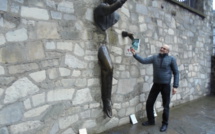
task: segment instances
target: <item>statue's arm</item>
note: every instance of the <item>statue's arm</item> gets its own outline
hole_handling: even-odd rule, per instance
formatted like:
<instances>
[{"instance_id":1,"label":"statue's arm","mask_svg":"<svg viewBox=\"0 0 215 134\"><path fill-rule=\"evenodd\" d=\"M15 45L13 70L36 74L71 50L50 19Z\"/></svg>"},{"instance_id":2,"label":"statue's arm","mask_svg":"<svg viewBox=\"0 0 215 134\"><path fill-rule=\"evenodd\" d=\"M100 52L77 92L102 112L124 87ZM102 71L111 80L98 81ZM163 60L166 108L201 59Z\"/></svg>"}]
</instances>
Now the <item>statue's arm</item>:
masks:
<instances>
[{"instance_id":1,"label":"statue's arm","mask_svg":"<svg viewBox=\"0 0 215 134\"><path fill-rule=\"evenodd\" d=\"M106 4L101 4L100 7L101 5L100 10L103 10L99 13L102 13L102 15L106 16L113 13L115 11L119 8L123 6L122 5L128 0L117 0L114 4L110 5Z\"/></svg>"}]
</instances>

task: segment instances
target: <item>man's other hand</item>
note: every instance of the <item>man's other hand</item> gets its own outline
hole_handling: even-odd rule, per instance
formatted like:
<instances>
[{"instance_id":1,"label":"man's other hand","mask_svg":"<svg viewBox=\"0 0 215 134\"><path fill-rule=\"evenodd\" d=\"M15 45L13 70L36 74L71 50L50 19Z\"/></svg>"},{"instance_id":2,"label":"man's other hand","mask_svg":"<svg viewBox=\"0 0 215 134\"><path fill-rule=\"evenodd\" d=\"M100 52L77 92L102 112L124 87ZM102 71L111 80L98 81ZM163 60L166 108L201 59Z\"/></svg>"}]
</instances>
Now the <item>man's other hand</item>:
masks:
<instances>
[{"instance_id":1,"label":"man's other hand","mask_svg":"<svg viewBox=\"0 0 215 134\"><path fill-rule=\"evenodd\" d=\"M172 91L172 95L176 94L177 90L177 88L173 88Z\"/></svg>"}]
</instances>

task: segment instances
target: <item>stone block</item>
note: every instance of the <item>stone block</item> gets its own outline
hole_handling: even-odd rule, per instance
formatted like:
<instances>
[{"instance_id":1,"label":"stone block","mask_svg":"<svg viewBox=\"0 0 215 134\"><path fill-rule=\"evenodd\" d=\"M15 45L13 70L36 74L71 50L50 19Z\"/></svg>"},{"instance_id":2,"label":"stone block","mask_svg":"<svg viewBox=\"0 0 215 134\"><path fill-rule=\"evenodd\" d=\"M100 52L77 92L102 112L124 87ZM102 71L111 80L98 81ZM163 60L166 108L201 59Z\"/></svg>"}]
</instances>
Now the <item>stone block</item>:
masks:
<instances>
[{"instance_id":1,"label":"stone block","mask_svg":"<svg viewBox=\"0 0 215 134\"><path fill-rule=\"evenodd\" d=\"M25 55L25 47L23 45L19 45L9 44L8 45L4 46L6 47L0 48L0 62L7 63L11 63L22 62L27 61L27 57ZM7 54L11 53L10 54L10 55Z\"/></svg>"},{"instance_id":2,"label":"stone block","mask_svg":"<svg viewBox=\"0 0 215 134\"><path fill-rule=\"evenodd\" d=\"M95 120L88 120L84 121L84 122L82 126L84 128L92 128L97 126L97 124Z\"/></svg>"},{"instance_id":3,"label":"stone block","mask_svg":"<svg viewBox=\"0 0 215 134\"><path fill-rule=\"evenodd\" d=\"M7 11L8 7L8 0L0 0L0 4L1 2L0 7L0 11Z\"/></svg>"},{"instance_id":4,"label":"stone block","mask_svg":"<svg viewBox=\"0 0 215 134\"><path fill-rule=\"evenodd\" d=\"M139 96L135 96L137 97L132 98L129 103L130 103L130 106L134 106L138 104L139 102Z\"/></svg>"},{"instance_id":5,"label":"stone block","mask_svg":"<svg viewBox=\"0 0 215 134\"><path fill-rule=\"evenodd\" d=\"M47 110L50 106L49 105L46 105L39 107L28 111L24 113L24 117L26 118L30 118L35 117L40 115Z\"/></svg>"},{"instance_id":6,"label":"stone block","mask_svg":"<svg viewBox=\"0 0 215 134\"><path fill-rule=\"evenodd\" d=\"M5 73L4 67L0 66L0 75L4 75Z\"/></svg>"},{"instance_id":7,"label":"stone block","mask_svg":"<svg viewBox=\"0 0 215 134\"><path fill-rule=\"evenodd\" d=\"M10 66L8 67L9 73L12 74L23 73L31 70L35 70L39 68L39 66L35 63L28 63L30 64L25 64Z\"/></svg>"},{"instance_id":8,"label":"stone block","mask_svg":"<svg viewBox=\"0 0 215 134\"><path fill-rule=\"evenodd\" d=\"M51 11L51 15L53 19L58 19L59 21L62 17L62 13L54 11Z\"/></svg>"},{"instance_id":9,"label":"stone block","mask_svg":"<svg viewBox=\"0 0 215 134\"><path fill-rule=\"evenodd\" d=\"M73 95L75 91L75 89L59 89L57 90L49 91L47 95L47 100L48 102L59 101L67 100L71 100L73 99Z\"/></svg>"},{"instance_id":10,"label":"stone block","mask_svg":"<svg viewBox=\"0 0 215 134\"><path fill-rule=\"evenodd\" d=\"M126 116L128 116L135 113L135 107L128 107L126 111Z\"/></svg>"},{"instance_id":11,"label":"stone block","mask_svg":"<svg viewBox=\"0 0 215 134\"><path fill-rule=\"evenodd\" d=\"M99 86L100 84L100 79L96 78L91 78L93 79L88 79L88 84L86 85L91 86Z\"/></svg>"},{"instance_id":12,"label":"stone block","mask_svg":"<svg viewBox=\"0 0 215 134\"><path fill-rule=\"evenodd\" d=\"M25 107L25 109L29 109L32 108L31 104L31 100L29 98L27 99L23 102Z\"/></svg>"},{"instance_id":13,"label":"stone block","mask_svg":"<svg viewBox=\"0 0 215 134\"><path fill-rule=\"evenodd\" d=\"M75 98L73 100L73 104L76 105L85 103L89 103L89 102L93 101L90 91L90 89L89 88L85 88L85 89L78 90L75 95Z\"/></svg>"},{"instance_id":14,"label":"stone block","mask_svg":"<svg viewBox=\"0 0 215 134\"><path fill-rule=\"evenodd\" d=\"M11 12L15 13L19 13L20 7L18 4L12 3L11 6Z\"/></svg>"},{"instance_id":15,"label":"stone block","mask_svg":"<svg viewBox=\"0 0 215 134\"><path fill-rule=\"evenodd\" d=\"M14 103L14 104L6 106L2 109L0 111L0 125L8 125L14 123L16 123L22 119L24 108L22 104L23 103Z\"/></svg>"},{"instance_id":16,"label":"stone block","mask_svg":"<svg viewBox=\"0 0 215 134\"><path fill-rule=\"evenodd\" d=\"M1 128L0 129L0 134L9 134L9 132L7 128L5 127Z\"/></svg>"},{"instance_id":17,"label":"stone block","mask_svg":"<svg viewBox=\"0 0 215 134\"><path fill-rule=\"evenodd\" d=\"M76 79L62 79L61 82L63 86L63 87L68 88L70 88L74 86L76 81Z\"/></svg>"},{"instance_id":18,"label":"stone block","mask_svg":"<svg viewBox=\"0 0 215 134\"><path fill-rule=\"evenodd\" d=\"M134 87L136 84L136 79L120 79L118 82L118 88L117 93L124 94L126 94L132 91L133 91Z\"/></svg>"},{"instance_id":19,"label":"stone block","mask_svg":"<svg viewBox=\"0 0 215 134\"><path fill-rule=\"evenodd\" d=\"M47 10L45 9L38 8L32 7L28 7L22 6L21 9L21 16L23 17L35 19L40 20L49 20L49 15Z\"/></svg>"},{"instance_id":20,"label":"stone block","mask_svg":"<svg viewBox=\"0 0 215 134\"><path fill-rule=\"evenodd\" d=\"M41 65L43 68L50 67L58 66L59 65L59 61L55 59L53 59L49 60L41 61Z\"/></svg>"},{"instance_id":21,"label":"stone block","mask_svg":"<svg viewBox=\"0 0 215 134\"><path fill-rule=\"evenodd\" d=\"M80 117L83 119L90 118L91 112L91 110L87 110L87 111L80 112Z\"/></svg>"},{"instance_id":22,"label":"stone block","mask_svg":"<svg viewBox=\"0 0 215 134\"><path fill-rule=\"evenodd\" d=\"M93 16L93 9L89 8L91 9L88 8L85 14L86 21L87 20L88 20L92 22L94 21Z\"/></svg>"},{"instance_id":23,"label":"stone block","mask_svg":"<svg viewBox=\"0 0 215 134\"><path fill-rule=\"evenodd\" d=\"M46 73L44 69L43 71L39 71L34 73L29 74L29 75L33 80L37 82L41 82L45 80L46 78Z\"/></svg>"},{"instance_id":24,"label":"stone block","mask_svg":"<svg viewBox=\"0 0 215 134\"><path fill-rule=\"evenodd\" d=\"M72 51L74 46L72 42L73 41L67 41L63 42L57 42L57 49L61 50Z\"/></svg>"},{"instance_id":25,"label":"stone block","mask_svg":"<svg viewBox=\"0 0 215 134\"><path fill-rule=\"evenodd\" d=\"M119 126L127 124L130 122L130 118L128 117L123 117L125 118L121 118L119 121Z\"/></svg>"},{"instance_id":26,"label":"stone block","mask_svg":"<svg viewBox=\"0 0 215 134\"><path fill-rule=\"evenodd\" d=\"M72 128L70 128L66 130L61 134L75 134L75 133Z\"/></svg>"},{"instance_id":27,"label":"stone block","mask_svg":"<svg viewBox=\"0 0 215 134\"><path fill-rule=\"evenodd\" d=\"M28 61L31 61L45 58L44 50L42 42L38 41L30 41L32 42L28 42L26 45L26 50L25 54L26 52L28 59Z\"/></svg>"},{"instance_id":28,"label":"stone block","mask_svg":"<svg viewBox=\"0 0 215 134\"><path fill-rule=\"evenodd\" d=\"M7 88L5 92L5 96L4 103L9 103L14 102L21 98L25 97L29 95L31 95L39 91L40 89L29 80L29 79L25 77L20 79L19 79L13 83L10 87Z\"/></svg>"},{"instance_id":29,"label":"stone block","mask_svg":"<svg viewBox=\"0 0 215 134\"><path fill-rule=\"evenodd\" d=\"M141 4L136 4L136 12L144 15L148 15L148 12L147 7Z\"/></svg>"},{"instance_id":30,"label":"stone block","mask_svg":"<svg viewBox=\"0 0 215 134\"><path fill-rule=\"evenodd\" d=\"M62 12L69 13L74 13L74 10L73 3L68 1L63 1L59 3L58 6L57 10Z\"/></svg>"},{"instance_id":31,"label":"stone block","mask_svg":"<svg viewBox=\"0 0 215 134\"><path fill-rule=\"evenodd\" d=\"M6 37L7 41L12 42L17 42L24 41L28 39L27 30L24 28L23 28L16 30L7 32L6 35Z\"/></svg>"},{"instance_id":32,"label":"stone block","mask_svg":"<svg viewBox=\"0 0 215 134\"><path fill-rule=\"evenodd\" d=\"M73 77L77 77L81 75L81 71L79 70L74 70L72 74Z\"/></svg>"},{"instance_id":33,"label":"stone block","mask_svg":"<svg viewBox=\"0 0 215 134\"><path fill-rule=\"evenodd\" d=\"M45 93L40 93L42 94L39 94L32 96L32 103L35 108L37 106L45 103Z\"/></svg>"},{"instance_id":34,"label":"stone block","mask_svg":"<svg viewBox=\"0 0 215 134\"><path fill-rule=\"evenodd\" d=\"M59 127L60 129L64 129L70 126L74 123L76 123L79 119L78 115L71 115L73 116L64 117L59 119Z\"/></svg>"},{"instance_id":35,"label":"stone block","mask_svg":"<svg viewBox=\"0 0 215 134\"><path fill-rule=\"evenodd\" d=\"M75 44L74 53L75 55L80 56L84 56L85 52L84 54L84 50L79 44Z\"/></svg>"},{"instance_id":36,"label":"stone block","mask_svg":"<svg viewBox=\"0 0 215 134\"><path fill-rule=\"evenodd\" d=\"M111 52L113 52L118 55L122 55L123 53L123 52L122 48L112 46L111 48Z\"/></svg>"},{"instance_id":37,"label":"stone block","mask_svg":"<svg viewBox=\"0 0 215 134\"><path fill-rule=\"evenodd\" d=\"M87 67L87 63L84 61L79 59L72 55L68 54L66 54L65 59L65 64L69 66L69 67L76 68L81 68L79 69L83 68L86 68Z\"/></svg>"},{"instance_id":38,"label":"stone block","mask_svg":"<svg viewBox=\"0 0 215 134\"><path fill-rule=\"evenodd\" d=\"M55 42L47 42L45 46L47 48L45 49L52 50L56 49L56 47Z\"/></svg>"},{"instance_id":39,"label":"stone block","mask_svg":"<svg viewBox=\"0 0 215 134\"><path fill-rule=\"evenodd\" d=\"M2 34L0 34L0 46L5 44L6 41L4 35Z\"/></svg>"},{"instance_id":40,"label":"stone block","mask_svg":"<svg viewBox=\"0 0 215 134\"><path fill-rule=\"evenodd\" d=\"M62 30L64 31L60 31L61 38L65 40L76 40L81 39L82 35L83 34L79 34L81 33L76 31Z\"/></svg>"},{"instance_id":41,"label":"stone block","mask_svg":"<svg viewBox=\"0 0 215 134\"><path fill-rule=\"evenodd\" d=\"M43 125L44 124L40 121L36 121L38 120L34 121L29 121L18 124L12 125L10 126L10 130L11 134L18 134L25 133L25 132L37 129Z\"/></svg>"},{"instance_id":42,"label":"stone block","mask_svg":"<svg viewBox=\"0 0 215 134\"><path fill-rule=\"evenodd\" d=\"M60 76L70 76L71 72L72 71L66 68L59 68Z\"/></svg>"},{"instance_id":43,"label":"stone block","mask_svg":"<svg viewBox=\"0 0 215 134\"><path fill-rule=\"evenodd\" d=\"M0 90L0 96L2 96L4 91L1 87Z\"/></svg>"},{"instance_id":44,"label":"stone block","mask_svg":"<svg viewBox=\"0 0 215 134\"><path fill-rule=\"evenodd\" d=\"M57 23L51 22L38 22L37 29L36 28L37 38L40 39L56 39L60 38L59 34L58 33L58 27Z\"/></svg>"},{"instance_id":45,"label":"stone block","mask_svg":"<svg viewBox=\"0 0 215 134\"><path fill-rule=\"evenodd\" d=\"M47 72L50 79L54 79L58 78L59 75L58 70L57 68L51 68L50 70L49 68Z\"/></svg>"},{"instance_id":46,"label":"stone block","mask_svg":"<svg viewBox=\"0 0 215 134\"><path fill-rule=\"evenodd\" d=\"M66 20L77 20L76 16L68 14L64 14L63 19Z\"/></svg>"},{"instance_id":47,"label":"stone block","mask_svg":"<svg viewBox=\"0 0 215 134\"><path fill-rule=\"evenodd\" d=\"M100 107L99 109L92 109L91 112L91 117L94 118L102 117L103 115L103 111Z\"/></svg>"}]
</instances>

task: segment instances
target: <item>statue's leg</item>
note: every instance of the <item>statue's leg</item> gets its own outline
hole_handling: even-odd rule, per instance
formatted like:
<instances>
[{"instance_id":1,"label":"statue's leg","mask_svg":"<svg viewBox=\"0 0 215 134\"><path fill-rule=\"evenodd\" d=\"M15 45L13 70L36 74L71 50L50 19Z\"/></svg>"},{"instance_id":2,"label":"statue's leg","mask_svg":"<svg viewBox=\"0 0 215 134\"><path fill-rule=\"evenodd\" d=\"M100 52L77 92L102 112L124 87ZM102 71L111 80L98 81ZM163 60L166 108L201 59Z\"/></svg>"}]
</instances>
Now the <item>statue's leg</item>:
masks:
<instances>
[{"instance_id":1,"label":"statue's leg","mask_svg":"<svg viewBox=\"0 0 215 134\"><path fill-rule=\"evenodd\" d=\"M103 45L99 48L98 57L100 63L101 71L101 79L102 85L101 89L102 95L103 106L103 110L106 114L108 117L112 117L112 111L111 104L112 106L111 100L112 84L113 72L113 68L111 60L107 47L104 45Z\"/></svg>"}]
</instances>

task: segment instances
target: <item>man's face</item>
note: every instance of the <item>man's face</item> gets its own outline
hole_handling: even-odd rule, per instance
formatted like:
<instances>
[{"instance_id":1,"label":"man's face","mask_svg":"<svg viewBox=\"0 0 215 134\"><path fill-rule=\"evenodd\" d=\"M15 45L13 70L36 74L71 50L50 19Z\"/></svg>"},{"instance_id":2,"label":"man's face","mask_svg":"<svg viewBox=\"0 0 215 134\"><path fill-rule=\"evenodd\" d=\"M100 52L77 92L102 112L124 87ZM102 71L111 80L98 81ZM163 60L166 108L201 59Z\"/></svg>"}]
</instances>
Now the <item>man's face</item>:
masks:
<instances>
[{"instance_id":1,"label":"man's face","mask_svg":"<svg viewBox=\"0 0 215 134\"><path fill-rule=\"evenodd\" d=\"M161 47L160 50L160 54L165 54L169 53L169 47L165 45Z\"/></svg>"},{"instance_id":2,"label":"man's face","mask_svg":"<svg viewBox=\"0 0 215 134\"><path fill-rule=\"evenodd\" d=\"M116 2L116 0L105 0L105 2L111 5L112 4Z\"/></svg>"}]
</instances>

